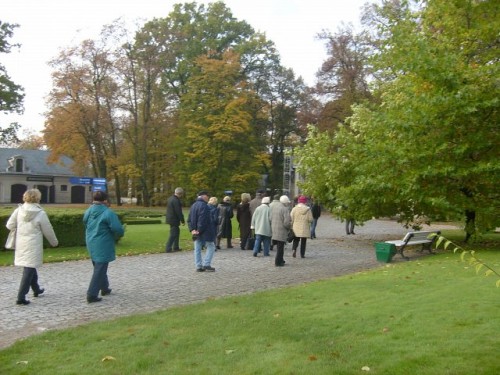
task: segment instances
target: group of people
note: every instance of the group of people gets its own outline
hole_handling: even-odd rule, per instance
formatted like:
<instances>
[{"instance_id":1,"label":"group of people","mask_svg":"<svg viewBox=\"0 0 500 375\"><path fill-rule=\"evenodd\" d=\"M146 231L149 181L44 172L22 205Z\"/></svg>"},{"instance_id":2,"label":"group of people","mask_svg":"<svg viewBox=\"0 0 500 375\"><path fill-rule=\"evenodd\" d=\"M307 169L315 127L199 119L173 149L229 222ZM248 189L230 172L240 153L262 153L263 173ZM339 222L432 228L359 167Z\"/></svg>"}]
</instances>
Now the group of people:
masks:
<instances>
[{"instance_id":1,"label":"group of people","mask_svg":"<svg viewBox=\"0 0 500 375\"><path fill-rule=\"evenodd\" d=\"M17 305L27 305L31 302L25 298L31 287L34 297L38 297L46 291L39 285L37 269L43 264L43 236L47 239L52 247L58 247L58 240L48 217L46 213L40 205L41 193L37 188L27 190L23 195L23 204L16 208L8 220L6 226L15 236L15 248L14 265L24 267L16 301ZM103 191L96 191L93 196L93 203L84 213L83 221L86 231L86 243L93 265L93 272L87 292L87 303L99 302L103 299L99 295L99 291L103 297L111 293L107 273L109 263L115 259L115 240L124 235L124 230L117 215L109 208L108 195Z\"/></svg>"}]
</instances>

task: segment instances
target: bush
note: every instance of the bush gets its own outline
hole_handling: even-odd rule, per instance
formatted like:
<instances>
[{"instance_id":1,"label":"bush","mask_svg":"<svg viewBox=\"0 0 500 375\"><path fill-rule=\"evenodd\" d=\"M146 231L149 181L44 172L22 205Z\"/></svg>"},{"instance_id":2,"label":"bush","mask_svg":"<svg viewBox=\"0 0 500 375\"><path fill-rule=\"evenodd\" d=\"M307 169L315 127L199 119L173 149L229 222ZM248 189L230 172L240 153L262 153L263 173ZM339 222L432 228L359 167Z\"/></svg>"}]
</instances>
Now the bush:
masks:
<instances>
[{"instance_id":1,"label":"bush","mask_svg":"<svg viewBox=\"0 0 500 375\"><path fill-rule=\"evenodd\" d=\"M85 229L83 223L83 212L70 212L64 213L60 211L53 213L47 212L51 223L59 241L59 246L66 247L85 246ZM7 214L3 212L0 215L0 248L4 248L5 242L9 232L6 226L7 221L11 214L11 211ZM116 213L123 224L125 213L121 212ZM44 237L44 248L51 247Z\"/></svg>"}]
</instances>

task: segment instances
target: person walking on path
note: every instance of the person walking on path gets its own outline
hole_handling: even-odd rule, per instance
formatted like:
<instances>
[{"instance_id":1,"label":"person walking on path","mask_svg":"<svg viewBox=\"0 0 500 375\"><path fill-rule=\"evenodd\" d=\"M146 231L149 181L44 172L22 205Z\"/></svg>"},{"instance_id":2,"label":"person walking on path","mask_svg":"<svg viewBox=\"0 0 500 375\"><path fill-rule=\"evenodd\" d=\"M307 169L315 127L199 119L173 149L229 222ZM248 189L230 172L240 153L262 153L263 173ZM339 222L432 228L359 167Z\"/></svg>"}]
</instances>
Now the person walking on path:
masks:
<instances>
[{"instance_id":1,"label":"person walking on path","mask_svg":"<svg viewBox=\"0 0 500 375\"><path fill-rule=\"evenodd\" d=\"M215 244L217 229L217 223L213 222L207 202L208 202L208 192L204 191L200 191L196 200L191 207L188 218L188 225L194 241L194 260L197 273L198 272L210 271L212 272L216 270L211 265L211 264L215 250ZM203 245L206 247L206 253L203 261L201 253Z\"/></svg>"},{"instance_id":2,"label":"person walking on path","mask_svg":"<svg viewBox=\"0 0 500 375\"><path fill-rule=\"evenodd\" d=\"M321 215L321 207L316 199L313 198L313 202L311 207L311 211L313 219L313 220L311 224L311 239L315 239L316 237L316 229L318 220Z\"/></svg>"},{"instance_id":3,"label":"person walking on path","mask_svg":"<svg viewBox=\"0 0 500 375\"><path fill-rule=\"evenodd\" d=\"M85 226L86 234L86 245L92 261L93 267L93 272L87 292L87 303L99 302L103 299L98 296L100 290L102 296L110 294L109 282L107 273L109 262L114 261L116 257L115 250L115 246L116 240L124 235L124 229L118 217L109 207L108 194L103 191L96 191L93 196L93 203L84 213L83 221Z\"/></svg>"},{"instance_id":4,"label":"person walking on path","mask_svg":"<svg viewBox=\"0 0 500 375\"><path fill-rule=\"evenodd\" d=\"M175 190L173 195L167 200L166 217L166 224L170 224L170 232L165 251L166 253L181 251L179 244L180 232L180 224L185 225L185 221L182 209L182 203L181 199L184 193L183 189L178 186Z\"/></svg>"},{"instance_id":5,"label":"person walking on path","mask_svg":"<svg viewBox=\"0 0 500 375\"><path fill-rule=\"evenodd\" d=\"M286 195L282 195L280 198L280 204L273 206L271 214L272 240L275 244L277 250L275 258L275 266L280 267L285 265L284 256L284 247L287 240L288 234L291 227L291 218L289 209L290 201Z\"/></svg>"},{"instance_id":6,"label":"person walking on path","mask_svg":"<svg viewBox=\"0 0 500 375\"><path fill-rule=\"evenodd\" d=\"M257 208L252 216L251 227L255 232L255 241L253 251L253 256L257 257L262 241L264 253L264 256L269 256L270 243L272 235L271 224L271 211L269 207L270 199L269 197L264 197L262 200L262 204Z\"/></svg>"},{"instance_id":7,"label":"person walking on path","mask_svg":"<svg viewBox=\"0 0 500 375\"><path fill-rule=\"evenodd\" d=\"M218 205L219 214L217 232L217 238L216 249L220 249L221 238L227 238L227 248L229 249L233 248L232 243L232 219L234 215L230 196L225 196L222 203Z\"/></svg>"},{"instance_id":8,"label":"person walking on path","mask_svg":"<svg viewBox=\"0 0 500 375\"><path fill-rule=\"evenodd\" d=\"M293 240L292 248L293 252L292 256L296 258L296 251L300 241L300 252L301 258L305 258L306 244L307 239L310 235L310 226L313 220L311 209L306 205L307 199L305 196L302 195L298 197L298 203L292 210L290 214L291 215L292 227L295 237Z\"/></svg>"},{"instance_id":9,"label":"person walking on path","mask_svg":"<svg viewBox=\"0 0 500 375\"><path fill-rule=\"evenodd\" d=\"M38 284L38 277L37 268L42 266L43 262L43 236L49 241L50 245L54 247L58 246L58 240L55 234L52 226L46 213L39 204L41 199L41 192L37 189L29 189L23 195L24 204L20 205L12 214L7 221L6 226L10 231L15 230L16 232L14 265L23 267L23 275L20 284L16 303L19 305L27 305L31 302L25 298L31 287L35 298L46 291Z\"/></svg>"},{"instance_id":10,"label":"person walking on path","mask_svg":"<svg viewBox=\"0 0 500 375\"><path fill-rule=\"evenodd\" d=\"M249 247L248 245L252 244L251 229L251 216L249 203L250 201L250 193L241 193L241 202L238 204L237 209L236 218L239 224L240 240L240 246L241 250L249 249L253 249L253 246Z\"/></svg>"}]
</instances>

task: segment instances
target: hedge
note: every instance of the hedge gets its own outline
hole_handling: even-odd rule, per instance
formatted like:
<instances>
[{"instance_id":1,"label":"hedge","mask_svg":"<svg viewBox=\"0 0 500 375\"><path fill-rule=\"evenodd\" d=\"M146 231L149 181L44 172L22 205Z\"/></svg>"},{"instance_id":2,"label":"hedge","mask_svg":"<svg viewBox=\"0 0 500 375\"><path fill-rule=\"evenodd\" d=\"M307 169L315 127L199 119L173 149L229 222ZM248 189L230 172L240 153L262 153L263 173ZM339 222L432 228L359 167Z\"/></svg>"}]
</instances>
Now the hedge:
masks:
<instances>
[{"instance_id":1,"label":"hedge","mask_svg":"<svg viewBox=\"0 0 500 375\"><path fill-rule=\"evenodd\" d=\"M85 231L83 223L83 213L79 212L70 213L48 213L49 219L53 227L59 242L59 246L66 247L81 246L85 246ZM1 225L0 230L0 248L3 249L9 232L6 226L10 214L0 213L0 220ZM116 213L123 224L125 214L123 213ZM49 243L44 238L44 247L50 247Z\"/></svg>"}]
</instances>

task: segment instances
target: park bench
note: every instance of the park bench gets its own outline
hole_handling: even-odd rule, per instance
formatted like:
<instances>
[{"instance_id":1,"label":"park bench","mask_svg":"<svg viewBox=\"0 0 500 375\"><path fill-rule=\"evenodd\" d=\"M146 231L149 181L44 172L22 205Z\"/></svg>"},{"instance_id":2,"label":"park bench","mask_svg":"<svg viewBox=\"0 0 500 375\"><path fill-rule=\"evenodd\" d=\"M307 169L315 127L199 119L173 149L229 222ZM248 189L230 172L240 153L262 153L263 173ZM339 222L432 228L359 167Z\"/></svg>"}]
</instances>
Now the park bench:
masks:
<instances>
[{"instance_id":1,"label":"park bench","mask_svg":"<svg viewBox=\"0 0 500 375\"><path fill-rule=\"evenodd\" d=\"M399 253L404 259L409 260L409 258L404 255L403 251L407 246L416 245L423 245L420 251L427 250L432 254L432 245L435 241L437 237L441 232L439 231L411 231L413 232L408 232L402 240L384 241L387 243L394 244L396 247L396 253Z\"/></svg>"}]
</instances>

